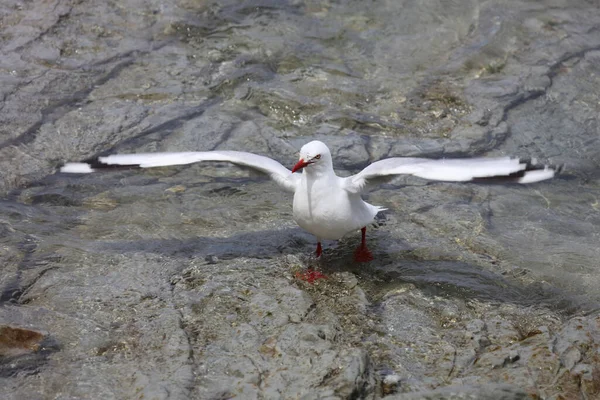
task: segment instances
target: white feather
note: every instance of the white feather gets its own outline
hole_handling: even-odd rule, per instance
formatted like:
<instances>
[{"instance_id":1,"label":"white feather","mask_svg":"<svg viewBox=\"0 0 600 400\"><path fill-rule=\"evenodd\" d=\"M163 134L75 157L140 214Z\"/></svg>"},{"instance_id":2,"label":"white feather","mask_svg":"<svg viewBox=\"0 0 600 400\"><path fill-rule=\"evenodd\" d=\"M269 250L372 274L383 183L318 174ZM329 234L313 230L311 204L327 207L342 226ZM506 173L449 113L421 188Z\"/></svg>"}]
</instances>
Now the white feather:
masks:
<instances>
[{"instance_id":1,"label":"white feather","mask_svg":"<svg viewBox=\"0 0 600 400\"><path fill-rule=\"evenodd\" d=\"M258 170L267 174L284 189L293 192L300 177L294 174L278 162L267 157L245 152L229 151L211 151L209 152L189 152L122 154L112 155L98 158L99 163L111 166L138 166L142 168L182 165L205 161L223 161L249 167ZM83 173L95 171L88 166L88 171L81 167L71 167L72 164L66 164L61 170L62 172Z\"/></svg>"},{"instance_id":2,"label":"white feather","mask_svg":"<svg viewBox=\"0 0 600 400\"><path fill-rule=\"evenodd\" d=\"M526 169L527 164L521 163L518 158L502 157L498 158L484 158L437 160L418 158L390 158L373 163L357 174L346 178L345 189L354 192L362 191L368 180L373 178L392 175L407 174L431 180L462 182L480 178L499 177L506 176ZM528 171L525 176L517 182L522 183L529 183L551 178L553 174L552 170L548 169L551 173L538 173L531 175L528 179L527 175L538 171Z\"/></svg>"},{"instance_id":3,"label":"white feather","mask_svg":"<svg viewBox=\"0 0 600 400\"><path fill-rule=\"evenodd\" d=\"M84 163L68 163L61 167L60 171L64 173L90 173L94 171L91 167L90 164Z\"/></svg>"},{"instance_id":4,"label":"white feather","mask_svg":"<svg viewBox=\"0 0 600 400\"><path fill-rule=\"evenodd\" d=\"M519 179L518 183L524 184L537 182L553 178L555 174L554 170L548 168L544 168L546 169L540 170L527 171L523 177Z\"/></svg>"}]
</instances>

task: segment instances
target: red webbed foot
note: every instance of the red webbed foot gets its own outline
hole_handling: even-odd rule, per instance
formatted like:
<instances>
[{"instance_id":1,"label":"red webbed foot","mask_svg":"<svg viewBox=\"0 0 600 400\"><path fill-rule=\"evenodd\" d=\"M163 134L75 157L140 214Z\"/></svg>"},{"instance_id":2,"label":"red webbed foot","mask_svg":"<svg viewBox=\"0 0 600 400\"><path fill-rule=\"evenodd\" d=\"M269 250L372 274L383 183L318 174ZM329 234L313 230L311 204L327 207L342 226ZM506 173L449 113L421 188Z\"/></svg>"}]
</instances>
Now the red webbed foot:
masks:
<instances>
[{"instance_id":1,"label":"red webbed foot","mask_svg":"<svg viewBox=\"0 0 600 400\"><path fill-rule=\"evenodd\" d=\"M295 273L295 278L306 282L312 284L316 281L320 279L325 279L328 277L319 271L311 268L310 268L303 272L299 271Z\"/></svg>"}]
</instances>

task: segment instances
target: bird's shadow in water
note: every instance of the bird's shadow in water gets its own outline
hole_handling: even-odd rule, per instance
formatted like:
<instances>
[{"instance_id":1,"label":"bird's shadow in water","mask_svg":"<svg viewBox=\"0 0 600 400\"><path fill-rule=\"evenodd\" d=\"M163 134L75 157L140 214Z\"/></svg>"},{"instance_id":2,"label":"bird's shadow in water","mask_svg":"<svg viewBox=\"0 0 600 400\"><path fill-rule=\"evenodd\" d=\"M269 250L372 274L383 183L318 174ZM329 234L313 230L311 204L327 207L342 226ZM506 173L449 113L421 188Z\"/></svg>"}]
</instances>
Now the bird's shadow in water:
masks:
<instances>
[{"instance_id":1,"label":"bird's shadow in water","mask_svg":"<svg viewBox=\"0 0 600 400\"><path fill-rule=\"evenodd\" d=\"M511 303L524 306L547 306L567 314L577 313L592 306L554 287L535 283L527 285L517 279L478 266L455 260L432 260L416 259L407 244L404 251L378 248L376 241L372 240L374 260L367 263L358 263L353 260L353 252L360 242L360 237L351 237L337 242L326 242L323 256L317 260L314 255L315 240L313 236L299 228L286 228L279 230L268 230L257 232L246 232L227 237L201 237L181 239L152 239L110 242L94 242L95 251L118 253L146 252L181 258L194 258L228 260L239 258L271 259L283 255L297 255L304 267L318 268L327 275L337 272L352 272L362 279L377 283L382 289L390 290L396 285L411 283L429 295L481 300L487 302Z\"/></svg>"},{"instance_id":2,"label":"bird's shadow in water","mask_svg":"<svg viewBox=\"0 0 600 400\"><path fill-rule=\"evenodd\" d=\"M431 297L439 296L496 303L511 303L519 306L532 307L546 306L565 315L586 314L598 310L599 305L586 298L538 281L528 284L516 275L532 273L523 269L518 269L515 275L506 271L494 271L492 265L488 268L458 260L425 259L415 256L414 250L406 243L396 243L393 249L384 245L378 246L377 240L372 241L373 261L366 263L357 263L353 261L352 254L360 239L343 240L338 246L326 250L322 259L317 262L310 258L311 266L317 266L326 274L337 272L351 272L358 276L360 281L369 281L374 290L370 297L377 298L399 286L410 283Z\"/></svg>"},{"instance_id":3,"label":"bird's shadow in water","mask_svg":"<svg viewBox=\"0 0 600 400\"><path fill-rule=\"evenodd\" d=\"M97 250L118 253L146 252L181 258L205 258L216 257L223 260L229 260L242 257L264 259L273 258L280 255L303 253L316 244L313 236L298 228L287 228L279 230L265 230L258 232L245 232L226 237L200 237L180 239L176 238L170 239L144 239L128 241L103 242L99 241L93 245Z\"/></svg>"}]
</instances>

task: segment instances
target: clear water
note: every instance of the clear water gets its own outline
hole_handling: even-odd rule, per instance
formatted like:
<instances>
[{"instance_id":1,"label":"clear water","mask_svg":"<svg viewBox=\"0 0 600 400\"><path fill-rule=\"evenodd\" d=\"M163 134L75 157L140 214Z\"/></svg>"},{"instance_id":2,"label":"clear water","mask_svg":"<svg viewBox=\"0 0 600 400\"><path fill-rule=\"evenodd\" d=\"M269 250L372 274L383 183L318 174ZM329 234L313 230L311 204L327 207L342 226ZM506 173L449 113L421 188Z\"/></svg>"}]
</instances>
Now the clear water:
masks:
<instances>
[{"instance_id":1,"label":"clear water","mask_svg":"<svg viewBox=\"0 0 600 400\"><path fill-rule=\"evenodd\" d=\"M584 119L585 107L597 107L598 86L584 85L579 95L560 103L563 81L580 78L554 77L556 84L548 93L557 112L576 114L561 138L553 133L553 115L539 116L539 109L548 109L547 95L507 108L502 117L512 129L503 139L487 144L470 137L471 113L486 109L487 103L478 103L471 81L479 79L522 89L525 65L550 64L552 54L544 57L523 51L523 42L536 38L530 45L542 50L553 44L557 36L550 29L546 37L538 32L555 27L555 19L566 29L577 22L560 19L563 8L545 8L529 2L482 2L472 1L297 2L264 1L211 3L186 1L176 7L164 5L153 17L155 25L136 22L153 35L154 51L146 52L117 75L92 91L86 103L75 102L83 114L107 110L99 122L107 125L125 104L139 120L139 130L112 128L117 139L109 139L90 128L85 140L56 144L63 140L50 130L34 145L67 158L80 158L106 151L210 150L216 147L261 152L290 165L300 144L317 137L329 143L341 173L347 174L375 160L390 155L459 156L506 153L537 156L544 160L572 163L563 178L527 187L429 183L404 179L370 193L369 201L389 208L369 237L377 260L369 265L354 265L349 260L357 236L329 245L322 267L326 270L350 270L373 282L412 282L435 293L523 304L549 304L570 313L596 309L600 280L598 240L600 232L597 123ZM280 192L272 182L238 168L222 165L196 165L158 170L115 172L85 176L50 175L8 193L0 203L3 271L0 281L3 302L24 302L40 276L53 269L76 270L82 265L147 254L176 258L272 258L287 254L311 254L315 240L295 226L291 218L291 195ZM54 123L73 128L73 111ZM591 61L577 66L582 76L597 68ZM493 109L491 123L499 123L498 109Z\"/></svg>"}]
</instances>

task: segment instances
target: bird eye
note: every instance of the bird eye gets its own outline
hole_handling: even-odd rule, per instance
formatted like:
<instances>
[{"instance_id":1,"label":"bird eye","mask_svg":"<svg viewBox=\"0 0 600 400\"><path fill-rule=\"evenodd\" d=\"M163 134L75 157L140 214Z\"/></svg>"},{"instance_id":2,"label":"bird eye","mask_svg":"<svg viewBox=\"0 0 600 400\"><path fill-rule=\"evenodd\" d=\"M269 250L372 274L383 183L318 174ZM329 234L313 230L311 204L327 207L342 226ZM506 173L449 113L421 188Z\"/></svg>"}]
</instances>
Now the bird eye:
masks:
<instances>
[{"instance_id":1,"label":"bird eye","mask_svg":"<svg viewBox=\"0 0 600 400\"><path fill-rule=\"evenodd\" d=\"M320 159L321 157L321 155L319 154L315 156L314 159Z\"/></svg>"}]
</instances>

